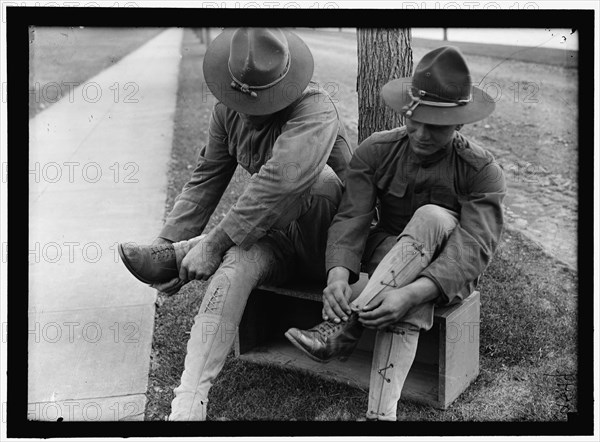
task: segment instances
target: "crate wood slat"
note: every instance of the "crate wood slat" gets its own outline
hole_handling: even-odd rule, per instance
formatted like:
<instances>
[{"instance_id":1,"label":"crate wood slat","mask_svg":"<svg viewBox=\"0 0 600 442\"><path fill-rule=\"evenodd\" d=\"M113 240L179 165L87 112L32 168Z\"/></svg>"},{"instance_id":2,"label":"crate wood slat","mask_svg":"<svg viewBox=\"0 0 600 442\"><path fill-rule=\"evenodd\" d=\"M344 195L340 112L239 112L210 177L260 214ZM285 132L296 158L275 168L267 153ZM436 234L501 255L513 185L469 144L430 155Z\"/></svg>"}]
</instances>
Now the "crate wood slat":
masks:
<instances>
[{"instance_id":1,"label":"crate wood slat","mask_svg":"<svg viewBox=\"0 0 600 442\"><path fill-rule=\"evenodd\" d=\"M440 403L444 404L444 409L459 396L479 374L479 335L480 313L480 292L474 292L456 308L452 308L444 312L437 318L440 324L439 329L440 334L439 357L440 364L439 369L440 395Z\"/></svg>"}]
</instances>

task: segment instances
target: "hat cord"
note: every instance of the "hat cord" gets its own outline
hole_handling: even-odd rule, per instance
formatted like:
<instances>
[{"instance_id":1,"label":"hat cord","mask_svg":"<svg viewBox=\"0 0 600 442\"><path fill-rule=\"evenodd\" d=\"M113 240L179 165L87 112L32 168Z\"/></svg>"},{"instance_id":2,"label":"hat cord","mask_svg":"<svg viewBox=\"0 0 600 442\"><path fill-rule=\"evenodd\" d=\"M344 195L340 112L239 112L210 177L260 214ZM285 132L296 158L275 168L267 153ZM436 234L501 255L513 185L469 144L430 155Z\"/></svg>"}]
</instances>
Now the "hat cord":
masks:
<instances>
[{"instance_id":1,"label":"hat cord","mask_svg":"<svg viewBox=\"0 0 600 442\"><path fill-rule=\"evenodd\" d=\"M417 89L418 96L414 96L411 89L409 89L408 93L411 99L411 103L403 107L402 109L406 116L410 118L412 115L415 108L420 104L436 107L454 107L466 105L468 103L472 100L472 94L466 99L455 100L449 99L427 91ZM436 102L421 99L425 96L429 96L443 100L447 100L444 102Z\"/></svg>"},{"instance_id":2,"label":"hat cord","mask_svg":"<svg viewBox=\"0 0 600 442\"><path fill-rule=\"evenodd\" d=\"M255 99L258 96L254 90L263 90L271 87L279 83L287 74L289 72L291 61L290 62L291 57L288 56L287 62L283 73L275 80L269 84L256 86L251 86L243 82L235 77L231 70L229 63L228 62L228 67L229 73L233 81L231 82L230 86L234 89L238 90L243 93L248 94Z\"/></svg>"}]
</instances>

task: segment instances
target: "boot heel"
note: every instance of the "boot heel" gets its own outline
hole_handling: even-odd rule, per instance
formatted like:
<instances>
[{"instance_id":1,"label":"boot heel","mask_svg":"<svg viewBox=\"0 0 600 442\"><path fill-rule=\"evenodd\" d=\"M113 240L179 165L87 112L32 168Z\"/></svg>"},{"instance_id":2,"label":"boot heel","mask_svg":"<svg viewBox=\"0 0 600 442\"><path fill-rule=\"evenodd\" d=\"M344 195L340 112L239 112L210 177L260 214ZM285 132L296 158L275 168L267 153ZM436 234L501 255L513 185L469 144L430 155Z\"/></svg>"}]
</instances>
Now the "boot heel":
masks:
<instances>
[{"instance_id":1,"label":"boot heel","mask_svg":"<svg viewBox=\"0 0 600 442\"><path fill-rule=\"evenodd\" d=\"M346 348L344 353L339 356L338 355L338 360L342 362L346 362L352 355L357 347L359 339L356 339L352 346L348 348Z\"/></svg>"}]
</instances>

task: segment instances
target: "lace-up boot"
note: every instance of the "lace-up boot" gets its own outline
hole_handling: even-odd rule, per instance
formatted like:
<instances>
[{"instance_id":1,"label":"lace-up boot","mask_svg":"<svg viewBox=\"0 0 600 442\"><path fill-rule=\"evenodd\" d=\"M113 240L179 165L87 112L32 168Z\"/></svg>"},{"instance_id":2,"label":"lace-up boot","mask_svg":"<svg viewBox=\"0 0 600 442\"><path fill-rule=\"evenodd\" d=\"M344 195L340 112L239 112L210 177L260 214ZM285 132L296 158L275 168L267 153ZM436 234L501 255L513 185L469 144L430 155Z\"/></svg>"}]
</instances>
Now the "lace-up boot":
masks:
<instances>
[{"instance_id":1,"label":"lace-up boot","mask_svg":"<svg viewBox=\"0 0 600 442\"><path fill-rule=\"evenodd\" d=\"M136 278L145 283L150 284L161 283L169 281L177 277L179 273L176 260L175 250L172 244L148 245L137 245L133 243L121 243L118 248L120 257L127 268Z\"/></svg>"},{"instance_id":2,"label":"lace-up boot","mask_svg":"<svg viewBox=\"0 0 600 442\"><path fill-rule=\"evenodd\" d=\"M358 313L352 313L346 322L336 323L332 321L325 321L308 330L302 330L295 328L289 329L285 334L286 338L295 346L312 359L319 362L327 362L336 357L343 361L347 359L355 348L362 334L364 327L358 322Z\"/></svg>"}]
</instances>

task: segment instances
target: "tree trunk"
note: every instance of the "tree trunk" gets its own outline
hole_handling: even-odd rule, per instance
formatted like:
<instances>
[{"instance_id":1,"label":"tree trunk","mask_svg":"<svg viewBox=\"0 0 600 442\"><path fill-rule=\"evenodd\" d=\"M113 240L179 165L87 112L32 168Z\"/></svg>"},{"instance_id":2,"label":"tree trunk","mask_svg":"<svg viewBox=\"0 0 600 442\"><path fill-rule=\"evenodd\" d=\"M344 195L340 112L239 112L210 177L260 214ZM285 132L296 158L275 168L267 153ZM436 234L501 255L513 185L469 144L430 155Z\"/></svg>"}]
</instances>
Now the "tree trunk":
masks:
<instances>
[{"instance_id":1,"label":"tree trunk","mask_svg":"<svg viewBox=\"0 0 600 442\"><path fill-rule=\"evenodd\" d=\"M358 66L357 86L359 110L358 133L358 139L359 143L376 131L387 130L403 125L403 119L397 112L386 106L380 95L382 87L391 80L412 75L413 63L411 44L411 28L357 28Z\"/></svg>"}]
</instances>

